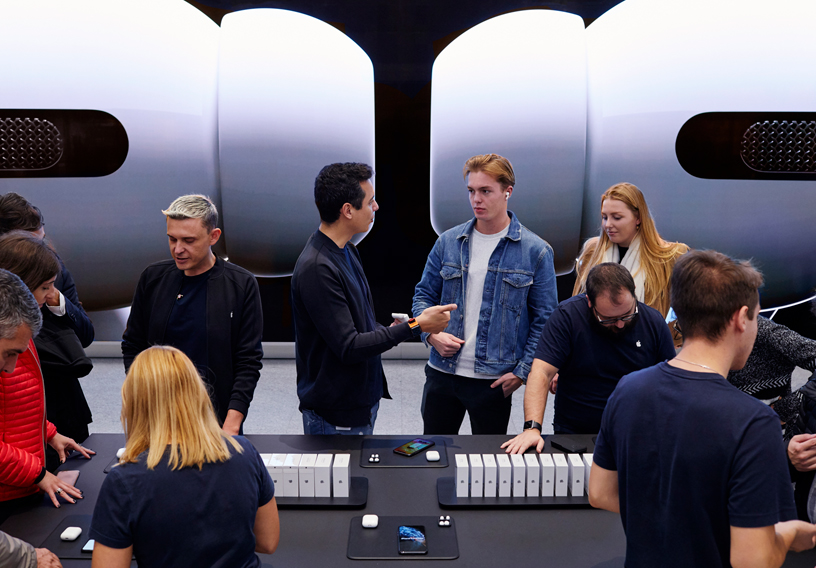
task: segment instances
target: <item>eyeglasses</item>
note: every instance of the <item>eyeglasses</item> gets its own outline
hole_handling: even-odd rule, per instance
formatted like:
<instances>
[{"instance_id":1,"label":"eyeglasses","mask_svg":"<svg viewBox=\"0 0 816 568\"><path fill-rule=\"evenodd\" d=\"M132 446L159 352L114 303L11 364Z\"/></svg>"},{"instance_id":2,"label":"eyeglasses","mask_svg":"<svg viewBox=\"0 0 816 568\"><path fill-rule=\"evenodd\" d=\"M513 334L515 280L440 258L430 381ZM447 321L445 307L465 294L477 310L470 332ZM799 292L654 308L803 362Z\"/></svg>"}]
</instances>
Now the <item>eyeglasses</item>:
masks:
<instances>
[{"instance_id":1,"label":"eyeglasses","mask_svg":"<svg viewBox=\"0 0 816 568\"><path fill-rule=\"evenodd\" d=\"M593 305L592 309L598 321L602 325L615 325L618 321L627 322L631 321L637 316L638 312L637 300L635 300L633 312L622 316L606 319L602 319Z\"/></svg>"}]
</instances>

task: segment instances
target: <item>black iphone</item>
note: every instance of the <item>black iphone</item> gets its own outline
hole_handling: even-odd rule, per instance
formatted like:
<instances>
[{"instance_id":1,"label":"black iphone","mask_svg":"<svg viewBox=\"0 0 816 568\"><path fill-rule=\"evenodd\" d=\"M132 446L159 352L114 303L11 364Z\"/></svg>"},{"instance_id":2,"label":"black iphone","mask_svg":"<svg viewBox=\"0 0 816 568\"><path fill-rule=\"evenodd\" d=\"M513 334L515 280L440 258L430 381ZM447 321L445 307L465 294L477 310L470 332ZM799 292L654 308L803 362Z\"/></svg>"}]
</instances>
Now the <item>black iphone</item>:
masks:
<instances>
[{"instance_id":1,"label":"black iphone","mask_svg":"<svg viewBox=\"0 0 816 568\"><path fill-rule=\"evenodd\" d=\"M393 450L396 453L410 457L436 444L435 442L425 439L417 438L398 447Z\"/></svg>"},{"instance_id":2,"label":"black iphone","mask_svg":"<svg viewBox=\"0 0 816 568\"><path fill-rule=\"evenodd\" d=\"M404 525L399 527L398 531L399 543L399 554L427 554L427 544L425 536L425 526L410 526Z\"/></svg>"}]
</instances>

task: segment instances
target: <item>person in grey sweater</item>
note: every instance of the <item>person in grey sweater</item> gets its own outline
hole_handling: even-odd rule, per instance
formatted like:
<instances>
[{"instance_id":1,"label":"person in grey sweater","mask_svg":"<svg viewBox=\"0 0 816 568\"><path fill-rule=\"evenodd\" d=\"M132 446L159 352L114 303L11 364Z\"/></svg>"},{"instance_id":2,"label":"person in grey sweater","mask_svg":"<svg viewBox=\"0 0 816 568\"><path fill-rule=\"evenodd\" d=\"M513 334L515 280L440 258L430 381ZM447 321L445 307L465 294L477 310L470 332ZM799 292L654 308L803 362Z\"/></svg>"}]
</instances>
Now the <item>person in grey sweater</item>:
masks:
<instances>
[{"instance_id":1,"label":"person in grey sweater","mask_svg":"<svg viewBox=\"0 0 816 568\"><path fill-rule=\"evenodd\" d=\"M4 532L0 531L0 566L8 567L31 568L61 568L62 565L57 556L48 550L43 548L36 549L30 544L11 536Z\"/></svg>"}]
</instances>

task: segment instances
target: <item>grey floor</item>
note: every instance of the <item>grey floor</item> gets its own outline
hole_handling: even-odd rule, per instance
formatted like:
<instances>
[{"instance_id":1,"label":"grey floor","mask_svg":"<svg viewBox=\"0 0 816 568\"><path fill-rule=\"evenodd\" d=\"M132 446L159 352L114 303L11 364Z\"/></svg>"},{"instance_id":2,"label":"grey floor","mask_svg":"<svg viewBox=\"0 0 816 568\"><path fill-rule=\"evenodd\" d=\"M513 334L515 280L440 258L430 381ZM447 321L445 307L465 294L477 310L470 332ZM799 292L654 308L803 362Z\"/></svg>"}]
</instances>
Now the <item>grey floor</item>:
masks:
<instances>
[{"instance_id":1,"label":"grey floor","mask_svg":"<svg viewBox=\"0 0 816 568\"><path fill-rule=\"evenodd\" d=\"M245 426L245 434L303 434L296 392L295 360L266 359ZM424 377L424 360L384 360L383 363L393 400L382 400L375 428L375 434L390 435L422 435L422 424L420 406ZM123 432L119 418L121 407L120 391L124 376L122 359L113 358L94 358L94 370L80 381L93 414L93 422L90 426L90 432L107 433ZM513 394L513 407L508 433L515 434L520 432L523 422L523 402L524 386ZM552 400L551 396L544 421L545 433L552 433ZM467 416L459 434L471 434L471 429Z\"/></svg>"},{"instance_id":2,"label":"grey floor","mask_svg":"<svg viewBox=\"0 0 816 568\"><path fill-rule=\"evenodd\" d=\"M246 434L303 434L301 416L297 408L295 361L283 359L266 359L245 426ZM374 434L389 435L421 435L422 422L419 410L424 380L424 360L384 360L383 363L393 400L382 400ZM124 376L122 360L115 358L94 358L94 370L80 381L93 414L93 422L89 427L91 432L108 433L123 432L119 418L121 407L120 391ZM520 432L523 422L523 404L524 386L513 394L513 408L507 433L514 434ZM550 396L544 419L544 434L552 433L553 401L555 397ZM801 368L793 372L792 388L797 389L811 374ZM471 434L471 429L467 415L459 434Z\"/></svg>"}]
</instances>

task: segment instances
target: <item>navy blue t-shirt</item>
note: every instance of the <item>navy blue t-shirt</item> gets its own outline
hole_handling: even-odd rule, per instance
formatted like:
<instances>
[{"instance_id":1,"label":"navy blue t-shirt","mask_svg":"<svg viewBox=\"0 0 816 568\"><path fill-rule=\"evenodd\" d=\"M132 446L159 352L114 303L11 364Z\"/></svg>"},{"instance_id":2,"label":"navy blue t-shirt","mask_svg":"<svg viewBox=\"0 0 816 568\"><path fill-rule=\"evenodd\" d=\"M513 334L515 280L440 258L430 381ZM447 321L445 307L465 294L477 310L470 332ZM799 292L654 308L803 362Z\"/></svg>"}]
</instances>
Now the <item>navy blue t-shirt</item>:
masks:
<instances>
[{"instance_id":1,"label":"navy blue t-shirt","mask_svg":"<svg viewBox=\"0 0 816 568\"><path fill-rule=\"evenodd\" d=\"M730 526L749 528L762 527L797 518L779 419L769 407L732 386L720 374L691 372L664 363L624 377L609 400L594 451L594 463L604 469L618 472L621 517L627 540L626 567L730 566Z\"/></svg>"},{"instance_id":2,"label":"navy blue t-shirt","mask_svg":"<svg viewBox=\"0 0 816 568\"><path fill-rule=\"evenodd\" d=\"M365 306L366 321L367 327L363 332L372 331L377 328L377 324L371 303L367 300L370 296L370 292L366 278L362 271L362 267L354 261L350 252L350 247L347 246L342 249L349 268L354 275L358 288L358 292L364 300L361 305Z\"/></svg>"},{"instance_id":3,"label":"navy blue t-shirt","mask_svg":"<svg viewBox=\"0 0 816 568\"><path fill-rule=\"evenodd\" d=\"M559 368L559 377L555 400L554 427L556 431L578 434L593 434L598 432L606 402L622 376L674 357L675 351L671 335L664 320L658 311L638 301L639 315L631 327L614 337L601 327L588 305L586 295L580 294L560 303L551 315L544 328L534 357Z\"/></svg>"},{"instance_id":4,"label":"navy blue t-shirt","mask_svg":"<svg viewBox=\"0 0 816 568\"><path fill-rule=\"evenodd\" d=\"M164 341L185 353L195 365L203 377L207 377L208 361L206 334L206 319L207 287L211 269L201 274L192 277L182 276L182 285L170 313L165 332Z\"/></svg>"},{"instance_id":5,"label":"navy blue t-shirt","mask_svg":"<svg viewBox=\"0 0 816 568\"><path fill-rule=\"evenodd\" d=\"M146 468L146 453L139 457L139 462L113 467L103 482L91 522L90 537L105 546L121 549L132 545L139 567L196 568L203 566L230 568L259 567L261 563L255 552L254 524L258 508L268 503L274 496L273 482L257 451L244 437L235 436L244 451L240 454L231 449L232 457L227 462L205 464L202 470L192 466L171 472L165 460L152 470Z\"/></svg>"}]
</instances>

